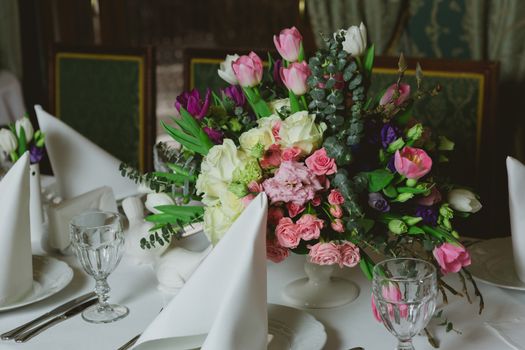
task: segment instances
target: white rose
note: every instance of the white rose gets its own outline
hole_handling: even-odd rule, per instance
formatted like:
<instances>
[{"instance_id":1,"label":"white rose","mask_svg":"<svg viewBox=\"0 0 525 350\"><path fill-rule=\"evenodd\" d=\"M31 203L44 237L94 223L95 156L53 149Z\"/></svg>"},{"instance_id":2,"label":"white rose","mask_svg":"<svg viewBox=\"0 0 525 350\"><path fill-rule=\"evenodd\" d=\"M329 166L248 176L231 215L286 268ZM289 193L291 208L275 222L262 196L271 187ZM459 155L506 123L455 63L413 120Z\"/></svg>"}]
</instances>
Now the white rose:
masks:
<instances>
[{"instance_id":1,"label":"white rose","mask_svg":"<svg viewBox=\"0 0 525 350\"><path fill-rule=\"evenodd\" d=\"M279 134L281 138L280 143L284 148L297 147L301 149L306 154L310 154L321 145L323 138L323 133L326 129L326 124L320 123L319 125L315 123L315 115L309 115L307 111L300 111L288 117L282 122Z\"/></svg>"},{"instance_id":2,"label":"white rose","mask_svg":"<svg viewBox=\"0 0 525 350\"><path fill-rule=\"evenodd\" d=\"M149 193L146 200L145 205L146 207L151 213L156 214L161 213L156 209L155 208L162 205L174 205L175 203L174 201L168 194L164 193Z\"/></svg>"},{"instance_id":3,"label":"white rose","mask_svg":"<svg viewBox=\"0 0 525 350\"><path fill-rule=\"evenodd\" d=\"M270 109L271 113L275 113L280 112L282 107L286 107L289 111L290 109L290 102L289 98L284 98L286 99L280 99L269 102L268 105Z\"/></svg>"},{"instance_id":4,"label":"white rose","mask_svg":"<svg viewBox=\"0 0 525 350\"><path fill-rule=\"evenodd\" d=\"M232 67L232 63L239 58L239 55L235 54L233 55L227 55L224 61L220 63L220 69L218 69L218 73L221 78L227 82L232 85L237 85L238 81L236 77Z\"/></svg>"},{"instance_id":5,"label":"white rose","mask_svg":"<svg viewBox=\"0 0 525 350\"><path fill-rule=\"evenodd\" d=\"M197 193L203 193L204 195L202 201L205 205L210 206L216 205L219 200L219 196L225 191L227 191L227 183L207 174L200 174L197 179L196 185Z\"/></svg>"},{"instance_id":6,"label":"white rose","mask_svg":"<svg viewBox=\"0 0 525 350\"><path fill-rule=\"evenodd\" d=\"M248 153L252 150L252 148L258 144L261 144L266 151L275 141L272 132L270 128L262 127L257 128L253 128L243 133L239 138L239 142L242 150Z\"/></svg>"},{"instance_id":7,"label":"white rose","mask_svg":"<svg viewBox=\"0 0 525 350\"><path fill-rule=\"evenodd\" d=\"M18 144L17 139L15 135L11 130L7 129L0 129L0 149L4 151L8 154L12 153L13 152L17 150Z\"/></svg>"},{"instance_id":8,"label":"white rose","mask_svg":"<svg viewBox=\"0 0 525 350\"><path fill-rule=\"evenodd\" d=\"M212 147L201 163L201 175L205 175L213 177L228 184L231 182L233 172L240 164L244 163L245 156L243 152L237 149L237 147L231 139L225 139L222 145L216 145Z\"/></svg>"},{"instance_id":9,"label":"white rose","mask_svg":"<svg viewBox=\"0 0 525 350\"><path fill-rule=\"evenodd\" d=\"M232 192L228 191L224 191L219 197L223 212L231 219L232 224L242 212L244 207L240 198Z\"/></svg>"},{"instance_id":10,"label":"white rose","mask_svg":"<svg viewBox=\"0 0 525 350\"><path fill-rule=\"evenodd\" d=\"M24 128L26 142L29 143L32 139L34 133L34 129L29 119L30 118L24 117L23 118L16 121L15 125L17 134L20 135L20 128Z\"/></svg>"},{"instance_id":11,"label":"white rose","mask_svg":"<svg viewBox=\"0 0 525 350\"><path fill-rule=\"evenodd\" d=\"M360 27L352 26L345 31L343 31L344 33L343 50L350 54L351 56L356 57L361 56L364 52L367 46L367 32L366 28L361 21Z\"/></svg>"},{"instance_id":12,"label":"white rose","mask_svg":"<svg viewBox=\"0 0 525 350\"><path fill-rule=\"evenodd\" d=\"M454 189L449 192L448 197L448 201L453 209L463 212L475 213L479 211L482 207L481 203L480 203L475 194L468 190L464 189Z\"/></svg>"},{"instance_id":13,"label":"white rose","mask_svg":"<svg viewBox=\"0 0 525 350\"><path fill-rule=\"evenodd\" d=\"M213 207L206 207L204 214L204 231L211 243L214 245L222 238L231 225L232 223L230 219L218 205Z\"/></svg>"}]
</instances>

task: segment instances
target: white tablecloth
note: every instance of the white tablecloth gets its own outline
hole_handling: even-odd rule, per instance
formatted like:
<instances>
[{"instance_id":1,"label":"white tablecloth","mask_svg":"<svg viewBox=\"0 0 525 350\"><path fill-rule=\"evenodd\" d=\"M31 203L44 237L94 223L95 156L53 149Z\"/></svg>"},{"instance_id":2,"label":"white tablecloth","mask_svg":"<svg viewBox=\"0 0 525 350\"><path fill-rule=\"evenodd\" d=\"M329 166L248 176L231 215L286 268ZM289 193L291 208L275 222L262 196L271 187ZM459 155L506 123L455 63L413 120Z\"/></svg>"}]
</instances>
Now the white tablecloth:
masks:
<instances>
[{"instance_id":1,"label":"white tablecloth","mask_svg":"<svg viewBox=\"0 0 525 350\"><path fill-rule=\"evenodd\" d=\"M78 316L53 327L24 344L19 344L9 341L0 341L0 349L70 350L115 349L140 332L153 320L161 308L169 301L170 297L159 292L156 288L156 280L150 267L138 267L123 259L121 263L109 278L109 283L112 288L111 301L124 304L130 308L129 317L112 324L98 325L86 323ZM485 298L486 309L481 316L477 316L477 304L469 305L465 299L451 297L450 303L445 310L447 316L463 334L459 335L452 332L445 334L443 327L433 327L436 331L436 335L441 341L441 349L484 350L503 350L510 349L498 337L483 324L485 320L498 319L508 310L524 308L525 300L525 292L514 292L478 283ZM370 310L370 284L362 275L358 268L341 270L337 273L355 281L361 287L361 293L356 301L340 308L308 311L324 324L329 338L324 349L333 350L345 350L358 345L368 350L393 349L396 341L382 326L374 320ZM93 286L93 281L81 270L74 257L60 257L74 268L75 276L71 284L62 291L46 300L12 311L0 312L0 333L13 328L45 312L71 298L89 291ZM294 255L281 264L268 263L268 298L270 303L285 304L281 296L281 291L288 282L303 276L303 265L304 257ZM432 349L423 335L415 338L415 345L418 350Z\"/></svg>"},{"instance_id":2,"label":"white tablecloth","mask_svg":"<svg viewBox=\"0 0 525 350\"><path fill-rule=\"evenodd\" d=\"M21 88L20 84L15 76L11 72L5 71L0 71L0 125L6 125L15 121L23 116L26 111L24 105Z\"/></svg>"}]
</instances>

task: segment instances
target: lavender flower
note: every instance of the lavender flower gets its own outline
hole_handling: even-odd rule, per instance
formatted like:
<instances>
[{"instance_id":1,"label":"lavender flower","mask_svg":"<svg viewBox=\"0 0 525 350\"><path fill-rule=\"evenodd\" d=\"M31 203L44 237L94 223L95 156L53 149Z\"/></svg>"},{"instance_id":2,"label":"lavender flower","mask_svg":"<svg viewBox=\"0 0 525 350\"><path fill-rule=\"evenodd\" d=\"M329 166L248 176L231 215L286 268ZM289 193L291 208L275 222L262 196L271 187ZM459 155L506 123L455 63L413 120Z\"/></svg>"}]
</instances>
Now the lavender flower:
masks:
<instances>
[{"instance_id":1,"label":"lavender flower","mask_svg":"<svg viewBox=\"0 0 525 350\"><path fill-rule=\"evenodd\" d=\"M203 127L203 131L207 134L211 141L215 144L222 144L224 136L223 132L209 127Z\"/></svg>"},{"instance_id":2,"label":"lavender flower","mask_svg":"<svg viewBox=\"0 0 525 350\"><path fill-rule=\"evenodd\" d=\"M392 156L387 164L387 168L393 173L395 174L397 171L395 167L395 158L396 157Z\"/></svg>"},{"instance_id":3,"label":"lavender flower","mask_svg":"<svg viewBox=\"0 0 525 350\"><path fill-rule=\"evenodd\" d=\"M39 163L42 159L44 155L44 148L38 147L35 145L31 145L30 148L30 163L33 164Z\"/></svg>"},{"instance_id":4,"label":"lavender flower","mask_svg":"<svg viewBox=\"0 0 525 350\"><path fill-rule=\"evenodd\" d=\"M234 103L236 107L242 107L244 106L246 102L246 98L242 91L242 90L239 86L235 85L232 85L228 87L223 89L222 92L223 96L225 96L231 99Z\"/></svg>"},{"instance_id":5,"label":"lavender flower","mask_svg":"<svg viewBox=\"0 0 525 350\"><path fill-rule=\"evenodd\" d=\"M399 138L400 134L399 129L391 123L388 123L384 124L381 130L381 140L383 148L387 149L389 145L397 139Z\"/></svg>"},{"instance_id":6,"label":"lavender flower","mask_svg":"<svg viewBox=\"0 0 525 350\"><path fill-rule=\"evenodd\" d=\"M424 224L434 226L437 224L438 216L438 212L435 206L426 206L418 205L415 210L415 216L421 217L423 219L422 222Z\"/></svg>"},{"instance_id":7,"label":"lavender flower","mask_svg":"<svg viewBox=\"0 0 525 350\"><path fill-rule=\"evenodd\" d=\"M176 98L175 107L180 113L180 107L184 107L192 116L198 120L201 120L207 114L210 102L211 96L211 92L208 88L204 101L202 101L199 91L196 89L191 90L193 91L188 92L184 92Z\"/></svg>"},{"instance_id":8,"label":"lavender flower","mask_svg":"<svg viewBox=\"0 0 525 350\"><path fill-rule=\"evenodd\" d=\"M369 197L368 202L369 206L374 209L384 213L390 211L390 207L388 201L379 193L369 193Z\"/></svg>"}]
</instances>

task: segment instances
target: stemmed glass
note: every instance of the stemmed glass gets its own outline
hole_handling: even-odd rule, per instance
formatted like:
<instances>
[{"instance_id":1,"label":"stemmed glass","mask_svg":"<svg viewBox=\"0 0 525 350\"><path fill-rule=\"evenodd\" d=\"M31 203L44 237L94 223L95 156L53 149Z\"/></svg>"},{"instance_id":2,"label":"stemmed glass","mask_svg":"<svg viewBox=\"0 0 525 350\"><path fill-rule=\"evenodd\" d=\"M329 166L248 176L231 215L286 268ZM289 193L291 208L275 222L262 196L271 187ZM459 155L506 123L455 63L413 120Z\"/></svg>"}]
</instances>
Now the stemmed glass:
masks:
<instances>
[{"instance_id":1,"label":"stemmed glass","mask_svg":"<svg viewBox=\"0 0 525 350\"><path fill-rule=\"evenodd\" d=\"M435 310L437 298L437 277L435 267L430 263L419 259L403 258L385 260L379 263L373 268L372 297L382 321L388 331L398 338L397 350L413 350L412 337L421 331L427 325Z\"/></svg>"},{"instance_id":2,"label":"stemmed glass","mask_svg":"<svg viewBox=\"0 0 525 350\"><path fill-rule=\"evenodd\" d=\"M96 281L95 290L99 299L99 302L83 311L82 316L84 320L94 323L109 323L125 317L129 312L128 308L122 305L110 304L108 302L110 288L107 282L107 278L120 262L124 251L124 238L119 214L109 212L99 212L95 211L81 214L76 216L71 220L70 229L72 245L81 264L86 273L93 277Z\"/></svg>"}]
</instances>

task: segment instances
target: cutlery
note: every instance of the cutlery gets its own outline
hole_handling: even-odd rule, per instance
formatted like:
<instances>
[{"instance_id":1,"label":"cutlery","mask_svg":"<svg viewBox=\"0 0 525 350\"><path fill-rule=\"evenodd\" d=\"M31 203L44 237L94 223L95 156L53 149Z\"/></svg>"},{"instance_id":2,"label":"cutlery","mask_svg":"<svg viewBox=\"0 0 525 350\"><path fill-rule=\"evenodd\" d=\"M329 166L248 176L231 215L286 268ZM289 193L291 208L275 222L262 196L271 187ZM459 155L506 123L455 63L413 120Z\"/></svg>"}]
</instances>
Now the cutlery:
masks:
<instances>
[{"instance_id":1,"label":"cutlery","mask_svg":"<svg viewBox=\"0 0 525 350\"><path fill-rule=\"evenodd\" d=\"M4 333L0 336L2 340L8 340L12 339L19 334L32 327L42 322L51 317L55 316L64 312L81 303L97 295L93 292L88 293L73 299L34 319L24 324L9 331Z\"/></svg>"},{"instance_id":2,"label":"cutlery","mask_svg":"<svg viewBox=\"0 0 525 350\"><path fill-rule=\"evenodd\" d=\"M138 334L120 347L116 350L126 350L130 348L130 347L134 345L139 338L141 334Z\"/></svg>"},{"instance_id":3,"label":"cutlery","mask_svg":"<svg viewBox=\"0 0 525 350\"><path fill-rule=\"evenodd\" d=\"M67 311L60 315L55 317L43 324L15 337L15 341L19 343L25 342L47 329L78 314L88 307L98 302L98 298L93 298Z\"/></svg>"}]
</instances>

